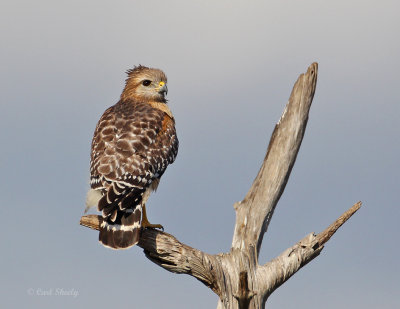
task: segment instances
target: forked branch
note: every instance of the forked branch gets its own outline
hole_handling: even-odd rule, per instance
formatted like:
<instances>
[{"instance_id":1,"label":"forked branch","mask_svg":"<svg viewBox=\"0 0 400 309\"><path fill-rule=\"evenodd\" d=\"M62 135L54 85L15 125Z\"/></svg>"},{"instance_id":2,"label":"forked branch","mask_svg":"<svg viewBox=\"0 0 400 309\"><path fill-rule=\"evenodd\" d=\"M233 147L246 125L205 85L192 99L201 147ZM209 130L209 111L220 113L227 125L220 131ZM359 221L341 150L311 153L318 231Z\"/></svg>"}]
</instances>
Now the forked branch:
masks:
<instances>
[{"instance_id":1,"label":"forked branch","mask_svg":"<svg viewBox=\"0 0 400 309\"><path fill-rule=\"evenodd\" d=\"M263 299L267 299L270 294L286 281L301 268L313 259L320 254L325 244L333 235L361 206L361 202L358 202L343 214L322 232L316 235L313 233L309 234L295 245L285 250L281 255L262 266L257 265L256 269L259 289L259 292L249 290L248 277L248 273L244 271L239 272L239 287L238 291L233 293L233 297L237 300L239 304L248 304L256 293L261 293ZM221 296L221 276L223 272L223 268L221 259L226 259L233 253L225 254L211 255L186 245L177 240L173 235L158 230L150 229L143 229L138 246L144 249L145 256L156 264L171 272L179 274L187 274L192 276L199 280L214 291L217 295ZM96 215L86 215L81 217L80 221L80 225L96 230L99 230L103 217ZM244 268L242 263L239 268Z\"/></svg>"},{"instance_id":2,"label":"forked branch","mask_svg":"<svg viewBox=\"0 0 400 309\"><path fill-rule=\"evenodd\" d=\"M142 229L138 246L144 249L145 256L156 264L173 273L186 274L193 276L210 288L220 297L218 308L264 308L265 302L271 293L287 280L302 267L319 255L324 245L344 222L348 220L361 206L361 202L357 203L320 234L310 234L276 258L264 265L260 266L257 260L263 237L267 229L275 208L284 190L297 156L306 128L310 108L316 87L318 68L317 63L312 63L306 73L300 75L294 86L288 103L282 115L273 132L263 163L257 176L243 201L235 203L236 217L236 222L232 244L230 252L215 255L211 255L181 243L173 236L167 233L151 229ZM96 215L89 215L81 217L80 224L93 229L98 230L103 218Z\"/></svg>"},{"instance_id":3,"label":"forked branch","mask_svg":"<svg viewBox=\"0 0 400 309\"><path fill-rule=\"evenodd\" d=\"M309 112L316 88L318 71L318 63L311 64L306 73L300 75L294 86L285 109L272 134L265 158L261 167L251 187L243 200L235 205L236 215L236 221L234 234L232 244L233 248L245 249L251 246L256 246L258 255L264 235L267 229L275 208L284 190L297 156L307 125Z\"/></svg>"},{"instance_id":4,"label":"forked branch","mask_svg":"<svg viewBox=\"0 0 400 309\"><path fill-rule=\"evenodd\" d=\"M359 210L362 204L361 202L357 202L322 232L316 235L312 232L293 246L287 249L280 255L263 266L258 266L258 277L263 278L260 282L263 291L265 291L265 299L275 290L285 282L300 269L320 254L325 244L333 235L355 212Z\"/></svg>"}]
</instances>

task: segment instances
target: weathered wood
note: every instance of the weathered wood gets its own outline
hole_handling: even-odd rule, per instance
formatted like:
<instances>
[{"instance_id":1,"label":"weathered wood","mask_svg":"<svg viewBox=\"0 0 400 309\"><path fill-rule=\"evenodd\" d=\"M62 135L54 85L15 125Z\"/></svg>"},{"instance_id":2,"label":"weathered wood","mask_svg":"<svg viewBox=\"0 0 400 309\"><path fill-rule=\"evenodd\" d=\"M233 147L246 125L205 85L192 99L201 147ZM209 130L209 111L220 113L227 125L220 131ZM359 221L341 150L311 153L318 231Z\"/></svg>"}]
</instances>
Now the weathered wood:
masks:
<instances>
[{"instance_id":1,"label":"weathered wood","mask_svg":"<svg viewBox=\"0 0 400 309\"><path fill-rule=\"evenodd\" d=\"M218 308L230 309L237 308L264 308L269 295L301 268L314 258L319 255L324 245L342 224L348 220L352 214L360 208L361 202L356 204L339 218L324 231L317 235L311 233L296 244L284 251L281 255L261 267L258 263L258 257L264 233L266 232L279 198L283 192L296 159L304 134L307 123L309 111L316 87L318 64L313 62L305 74L301 74L294 86L288 103L272 134L269 146L261 168L245 198L234 205L236 212L236 223L230 252L213 255L208 254L179 242L174 236L161 231L150 229L142 230L138 246L144 249L145 256L156 264L173 273L186 274L193 276L210 288L219 296ZM103 218L96 215L88 215L81 218L80 224L87 227L98 230Z\"/></svg>"},{"instance_id":2,"label":"weathered wood","mask_svg":"<svg viewBox=\"0 0 400 309\"><path fill-rule=\"evenodd\" d=\"M264 308L265 302L269 295L287 280L302 267L319 255L324 245L333 235L361 206L361 201L354 205L327 228L316 236L313 232L285 251L280 255L263 266L258 265L255 249L251 250L252 254L245 256L241 250L233 249L227 254L210 255L179 242L174 236L161 231L150 229L143 229L138 246L144 249L146 256L154 263L173 273L188 274L198 279L215 292L224 301L219 303L219 308ZM103 218L97 215L88 215L81 217L80 224L98 231ZM258 300L250 307L250 302L254 299ZM224 278L228 272L229 276Z\"/></svg>"},{"instance_id":3,"label":"weathered wood","mask_svg":"<svg viewBox=\"0 0 400 309\"><path fill-rule=\"evenodd\" d=\"M316 239L319 246L321 246L325 244L342 225L358 210L359 210L362 204L361 201L360 201L355 204L348 210L344 213L334 222L327 228L324 231L317 235Z\"/></svg>"},{"instance_id":4,"label":"weathered wood","mask_svg":"<svg viewBox=\"0 0 400 309\"><path fill-rule=\"evenodd\" d=\"M301 268L318 256L324 247L324 245L333 235L361 206L361 202L357 202L353 206L322 232L317 235L311 233L305 237L293 246L287 249L280 255L263 266L258 266L258 278L263 278L260 280L261 290L265 292L263 296L266 300L270 294L285 282Z\"/></svg>"},{"instance_id":5,"label":"weathered wood","mask_svg":"<svg viewBox=\"0 0 400 309\"><path fill-rule=\"evenodd\" d=\"M247 194L243 200L235 205L236 213L236 221L234 234L232 244L233 248L245 249L250 245L256 245L257 253L259 253L264 234L267 230L270 221L277 203L285 187L294 164L303 138L307 123L309 110L314 96L317 80L317 73L318 67L317 63L314 63L308 68L307 73L300 75L294 86L288 103L272 134L265 158L260 170Z\"/></svg>"},{"instance_id":6,"label":"weathered wood","mask_svg":"<svg viewBox=\"0 0 400 309\"><path fill-rule=\"evenodd\" d=\"M209 255L205 253L179 242L175 237L170 234L154 229L142 229L139 243L137 245L143 249L146 257L156 264L171 272L181 274L189 274L201 281L218 295L220 294L216 278L219 274L215 273L216 269L211 265L218 264L215 260L215 256ZM102 216L94 215L86 215L81 217L80 221L80 225L88 227L92 229L99 230L101 223L103 220Z\"/></svg>"}]
</instances>

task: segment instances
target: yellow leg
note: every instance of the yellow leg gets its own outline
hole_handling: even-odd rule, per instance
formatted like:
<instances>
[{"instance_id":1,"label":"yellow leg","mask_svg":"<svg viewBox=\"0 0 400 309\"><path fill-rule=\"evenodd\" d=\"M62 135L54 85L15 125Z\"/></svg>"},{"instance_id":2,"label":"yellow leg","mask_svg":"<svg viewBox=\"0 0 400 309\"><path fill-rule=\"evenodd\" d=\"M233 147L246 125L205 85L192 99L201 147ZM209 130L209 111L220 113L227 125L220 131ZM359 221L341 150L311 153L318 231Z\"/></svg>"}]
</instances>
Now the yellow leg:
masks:
<instances>
[{"instance_id":1,"label":"yellow leg","mask_svg":"<svg viewBox=\"0 0 400 309\"><path fill-rule=\"evenodd\" d=\"M146 209L145 205L143 205L142 214L142 222L141 224L142 228L158 228L164 230L163 226L159 224L151 224L148 220L147 216Z\"/></svg>"}]
</instances>

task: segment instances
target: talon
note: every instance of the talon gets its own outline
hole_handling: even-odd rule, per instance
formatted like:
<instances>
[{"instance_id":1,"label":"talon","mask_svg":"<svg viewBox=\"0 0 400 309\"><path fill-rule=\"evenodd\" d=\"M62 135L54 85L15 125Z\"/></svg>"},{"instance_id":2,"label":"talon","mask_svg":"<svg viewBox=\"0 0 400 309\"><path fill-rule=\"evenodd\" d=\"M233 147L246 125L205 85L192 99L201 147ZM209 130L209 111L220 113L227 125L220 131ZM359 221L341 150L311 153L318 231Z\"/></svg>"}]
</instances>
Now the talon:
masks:
<instances>
[{"instance_id":1,"label":"talon","mask_svg":"<svg viewBox=\"0 0 400 309\"><path fill-rule=\"evenodd\" d=\"M142 220L142 228L160 229L163 231L164 231L164 229L162 225L158 224L152 224L147 221L148 222L143 222Z\"/></svg>"},{"instance_id":2,"label":"talon","mask_svg":"<svg viewBox=\"0 0 400 309\"><path fill-rule=\"evenodd\" d=\"M142 218L141 227L144 228L161 229L163 231L165 230L161 224L151 224L148 220L147 216L146 209L145 205L143 205Z\"/></svg>"}]
</instances>

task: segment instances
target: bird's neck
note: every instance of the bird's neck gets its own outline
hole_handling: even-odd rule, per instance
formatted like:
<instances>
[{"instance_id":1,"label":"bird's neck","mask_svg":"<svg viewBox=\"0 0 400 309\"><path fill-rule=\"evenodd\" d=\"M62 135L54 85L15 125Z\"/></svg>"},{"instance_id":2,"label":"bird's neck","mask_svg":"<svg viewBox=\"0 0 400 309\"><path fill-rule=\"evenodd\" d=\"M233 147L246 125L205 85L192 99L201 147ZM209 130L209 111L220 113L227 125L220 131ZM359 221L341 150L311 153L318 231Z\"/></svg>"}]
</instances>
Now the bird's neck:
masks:
<instances>
[{"instance_id":1,"label":"bird's neck","mask_svg":"<svg viewBox=\"0 0 400 309\"><path fill-rule=\"evenodd\" d=\"M149 101L148 104L152 106L154 108L162 111L168 115L171 119L174 119L173 115L167 104L165 102Z\"/></svg>"}]
</instances>

